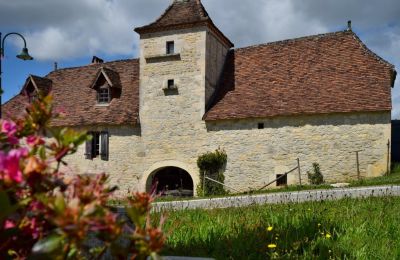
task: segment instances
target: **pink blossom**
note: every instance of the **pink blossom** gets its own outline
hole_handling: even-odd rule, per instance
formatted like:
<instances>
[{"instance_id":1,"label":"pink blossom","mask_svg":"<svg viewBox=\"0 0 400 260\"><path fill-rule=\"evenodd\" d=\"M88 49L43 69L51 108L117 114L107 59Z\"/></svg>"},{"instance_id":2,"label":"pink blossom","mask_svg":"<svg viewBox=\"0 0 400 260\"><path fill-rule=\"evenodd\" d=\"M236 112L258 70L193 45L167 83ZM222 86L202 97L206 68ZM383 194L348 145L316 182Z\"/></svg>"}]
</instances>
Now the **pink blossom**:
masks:
<instances>
[{"instance_id":1,"label":"pink blossom","mask_svg":"<svg viewBox=\"0 0 400 260\"><path fill-rule=\"evenodd\" d=\"M29 146L32 146L44 144L44 140L38 136L31 135L26 138L26 141Z\"/></svg>"},{"instance_id":2,"label":"pink blossom","mask_svg":"<svg viewBox=\"0 0 400 260\"><path fill-rule=\"evenodd\" d=\"M22 181L22 171L21 171L19 162L22 157L26 157L28 154L28 150L25 148L21 148L19 149L15 149L11 150L8 154L3 153L5 152L0 151L0 179L12 180L13 181L17 183L23 182Z\"/></svg>"},{"instance_id":3,"label":"pink blossom","mask_svg":"<svg viewBox=\"0 0 400 260\"><path fill-rule=\"evenodd\" d=\"M15 223L14 222L10 220L6 220L4 224L4 229L8 229L13 228L15 227Z\"/></svg>"},{"instance_id":4,"label":"pink blossom","mask_svg":"<svg viewBox=\"0 0 400 260\"><path fill-rule=\"evenodd\" d=\"M2 132L8 134L14 135L16 133L17 129L16 124L14 122L5 120L2 120L1 129Z\"/></svg>"},{"instance_id":5,"label":"pink blossom","mask_svg":"<svg viewBox=\"0 0 400 260\"><path fill-rule=\"evenodd\" d=\"M17 131L17 127L15 123L11 121L3 120L1 122L1 132L7 135L8 139L8 141L12 144L16 144L18 143L18 139L15 135L15 134Z\"/></svg>"}]
</instances>

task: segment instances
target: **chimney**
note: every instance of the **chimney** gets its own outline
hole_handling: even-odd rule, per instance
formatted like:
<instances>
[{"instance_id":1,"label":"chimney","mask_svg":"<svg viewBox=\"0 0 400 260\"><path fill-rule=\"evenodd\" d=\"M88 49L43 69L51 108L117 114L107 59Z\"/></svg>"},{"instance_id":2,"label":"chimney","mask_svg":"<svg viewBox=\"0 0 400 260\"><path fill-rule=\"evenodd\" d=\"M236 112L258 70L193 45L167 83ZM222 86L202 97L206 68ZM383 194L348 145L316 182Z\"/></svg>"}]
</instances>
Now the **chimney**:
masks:
<instances>
[{"instance_id":1,"label":"chimney","mask_svg":"<svg viewBox=\"0 0 400 260\"><path fill-rule=\"evenodd\" d=\"M352 29L352 23L350 19L348 22L348 26L347 31L351 31Z\"/></svg>"},{"instance_id":2,"label":"chimney","mask_svg":"<svg viewBox=\"0 0 400 260\"><path fill-rule=\"evenodd\" d=\"M93 56L92 61L91 65L92 64L99 64L104 63L104 60L96 56Z\"/></svg>"},{"instance_id":3,"label":"chimney","mask_svg":"<svg viewBox=\"0 0 400 260\"><path fill-rule=\"evenodd\" d=\"M56 62L54 62L54 71L57 71L58 69L58 63Z\"/></svg>"}]
</instances>

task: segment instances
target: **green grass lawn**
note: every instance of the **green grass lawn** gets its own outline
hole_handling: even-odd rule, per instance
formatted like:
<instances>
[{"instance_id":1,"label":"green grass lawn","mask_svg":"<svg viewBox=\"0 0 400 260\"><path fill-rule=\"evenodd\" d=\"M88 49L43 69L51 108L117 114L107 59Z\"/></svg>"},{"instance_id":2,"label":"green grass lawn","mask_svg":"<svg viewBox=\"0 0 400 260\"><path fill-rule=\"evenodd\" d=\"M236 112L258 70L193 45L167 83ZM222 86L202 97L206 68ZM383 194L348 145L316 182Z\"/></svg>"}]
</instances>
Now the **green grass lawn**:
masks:
<instances>
[{"instance_id":1,"label":"green grass lawn","mask_svg":"<svg viewBox=\"0 0 400 260\"><path fill-rule=\"evenodd\" d=\"M266 259L270 258L289 259L392 259L400 259L400 198L388 198L371 198L359 200L349 199L334 201L311 202L300 204L270 205L241 208L206 210L191 210L172 212L167 212L167 218L164 228L168 238L163 255L194 256L213 257L217 259Z\"/></svg>"}]
</instances>

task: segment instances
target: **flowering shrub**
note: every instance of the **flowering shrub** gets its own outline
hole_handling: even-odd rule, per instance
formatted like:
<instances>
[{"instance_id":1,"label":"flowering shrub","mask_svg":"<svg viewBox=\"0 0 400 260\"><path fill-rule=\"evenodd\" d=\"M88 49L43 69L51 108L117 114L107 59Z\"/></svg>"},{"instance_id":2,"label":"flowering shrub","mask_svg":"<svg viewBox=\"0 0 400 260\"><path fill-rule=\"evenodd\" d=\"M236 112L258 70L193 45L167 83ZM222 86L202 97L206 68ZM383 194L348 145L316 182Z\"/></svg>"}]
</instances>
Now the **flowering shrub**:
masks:
<instances>
[{"instance_id":1,"label":"flowering shrub","mask_svg":"<svg viewBox=\"0 0 400 260\"><path fill-rule=\"evenodd\" d=\"M51 95L31 103L27 108L25 118L14 121L1 120L0 146L0 259L16 258L74 259L101 258L106 252L118 258L144 259L148 256L156 257L157 253L162 247L165 239L160 228L151 226L149 215L152 196L135 192L130 199L126 210L134 227L121 219L107 207L107 202L116 188L107 186L107 176L103 174L94 177L65 175L60 169L61 164L65 164L64 157L76 152L78 147L90 138L84 133L80 133L70 129L54 129L49 127L50 119L57 116L53 112ZM100 247L93 248L89 244L89 240L94 238L102 242ZM44 139L49 135L52 139Z\"/></svg>"}]
</instances>

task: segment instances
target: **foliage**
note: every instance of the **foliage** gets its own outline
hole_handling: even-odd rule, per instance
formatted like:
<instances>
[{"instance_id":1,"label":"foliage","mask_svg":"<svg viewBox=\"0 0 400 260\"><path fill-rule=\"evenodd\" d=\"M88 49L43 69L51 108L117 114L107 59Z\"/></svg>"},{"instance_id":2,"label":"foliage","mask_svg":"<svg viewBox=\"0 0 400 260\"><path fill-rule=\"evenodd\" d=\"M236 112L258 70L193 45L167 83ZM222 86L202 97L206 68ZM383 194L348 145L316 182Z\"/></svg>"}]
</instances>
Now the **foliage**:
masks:
<instances>
[{"instance_id":1,"label":"foliage","mask_svg":"<svg viewBox=\"0 0 400 260\"><path fill-rule=\"evenodd\" d=\"M288 259L400 259L400 220L399 216L400 198L396 197L384 197L382 198L351 199L290 204L271 205L209 210L195 210L173 211L169 212L163 230L169 234L162 254L170 255L200 257L212 257L216 259L267 259L271 258Z\"/></svg>"},{"instance_id":2,"label":"foliage","mask_svg":"<svg viewBox=\"0 0 400 260\"><path fill-rule=\"evenodd\" d=\"M201 182L199 184L197 188L197 194L205 196L212 195L219 195L226 194L226 192L223 185L207 180L204 181L204 177L208 177L217 181L223 184L225 179L223 172L223 168L225 167L227 160L227 155L225 151L219 148L214 152L208 152L199 156L197 162L198 167L200 171L200 178Z\"/></svg>"},{"instance_id":3,"label":"foliage","mask_svg":"<svg viewBox=\"0 0 400 260\"><path fill-rule=\"evenodd\" d=\"M65 157L76 152L79 146L90 138L84 133L80 133L70 129L53 129L49 127L51 119L57 116L52 109L52 97L48 96L35 101L28 106L24 118L13 121L1 120L0 138L0 259L23 259L27 258L38 259L75 259L100 258L107 252L118 258L127 258L128 255L135 259L144 259L150 255L154 256L163 247L164 237L159 227L151 227L149 218L150 204L153 199L150 195L136 193L128 200L127 211L135 229L128 225L127 221L121 220L105 205L116 188L107 186L107 175L101 174L93 177L87 176L70 175L63 173L60 166L66 164ZM95 239L102 242L99 248L89 248L90 239ZM123 239L128 243L119 243ZM45 139L46 134L52 138Z\"/></svg>"},{"instance_id":4,"label":"foliage","mask_svg":"<svg viewBox=\"0 0 400 260\"><path fill-rule=\"evenodd\" d=\"M313 170L311 171L307 171L308 178L310 183L315 185L319 185L324 183L323 176L320 170L320 165L317 163L313 163Z\"/></svg>"}]
</instances>

